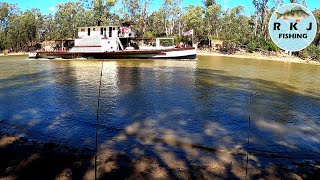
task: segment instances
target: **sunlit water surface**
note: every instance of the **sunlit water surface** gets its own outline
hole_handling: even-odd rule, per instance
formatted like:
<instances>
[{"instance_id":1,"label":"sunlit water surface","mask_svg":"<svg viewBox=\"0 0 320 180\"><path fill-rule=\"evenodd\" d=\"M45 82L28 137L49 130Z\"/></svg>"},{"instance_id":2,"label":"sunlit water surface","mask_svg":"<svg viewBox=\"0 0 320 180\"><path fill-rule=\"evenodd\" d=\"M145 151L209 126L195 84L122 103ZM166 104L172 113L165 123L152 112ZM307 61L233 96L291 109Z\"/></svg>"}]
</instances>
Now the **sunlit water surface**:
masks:
<instances>
[{"instance_id":1,"label":"sunlit water surface","mask_svg":"<svg viewBox=\"0 0 320 180\"><path fill-rule=\"evenodd\" d=\"M299 157L320 157L320 66L283 62L217 57L201 57L197 61L153 60L132 60L104 61L100 102L98 136L100 149L110 149L134 155L153 155L155 150L163 149L177 152L178 156L188 152L187 147L199 148L205 151L219 151L250 150L257 153L274 153ZM101 65L103 61L93 60L30 60L23 56L0 57L0 97L1 107L0 111L1 131L20 134L41 142L51 142L74 147L94 149L95 144L96 116ZM251 92L259 92L260 96L251 97L251 110L249 106ZM250 143L246 144L249 132ZM250 127L248 121L249 114L251 118Z\"/></svg>"}]
</instances>

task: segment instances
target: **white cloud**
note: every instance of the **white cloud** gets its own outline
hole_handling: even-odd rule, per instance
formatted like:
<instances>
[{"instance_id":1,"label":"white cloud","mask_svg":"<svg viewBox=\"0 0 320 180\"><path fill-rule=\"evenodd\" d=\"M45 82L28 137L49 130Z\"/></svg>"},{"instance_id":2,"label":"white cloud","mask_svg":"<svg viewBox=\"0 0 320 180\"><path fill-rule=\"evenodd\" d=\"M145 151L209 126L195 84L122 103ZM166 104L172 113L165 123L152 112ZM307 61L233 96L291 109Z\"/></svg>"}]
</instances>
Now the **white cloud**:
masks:
<instances>
[{"instance_id":1,"label":"white cloud","mask_svg":"<svg viewBox=\"0 0 320 180\"><path fill-rule=\"evenodd\" d=\"M55 6L51 6L49 9L49 11L54 11L55 10Z\"/></svg>"}]
</instances>

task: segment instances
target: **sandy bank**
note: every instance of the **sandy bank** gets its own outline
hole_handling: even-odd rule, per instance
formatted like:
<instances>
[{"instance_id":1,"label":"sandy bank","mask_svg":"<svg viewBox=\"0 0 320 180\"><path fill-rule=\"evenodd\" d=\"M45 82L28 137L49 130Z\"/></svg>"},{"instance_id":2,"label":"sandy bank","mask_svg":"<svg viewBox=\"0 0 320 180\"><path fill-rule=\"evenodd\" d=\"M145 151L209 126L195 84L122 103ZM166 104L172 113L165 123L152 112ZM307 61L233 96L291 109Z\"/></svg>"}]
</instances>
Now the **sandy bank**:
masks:
<instances>
[{"instance_id":1,"label":"sandy bank","mask_svg":"<svg viewBox=\"0 0 320 180\"><path fill-rule=\"evenodd\" d=\"M294 56L269 56L263 55L259 53L238 52L235 54L231 55L223 54L215 52L199 51L198 50L197 55L202 56L218 56L229 57L240 58L253 59L266 60L270 60L286 62L300 63L309 64L320 65L320 62L308 60L304 60L298 57Z\"/></svg>"},{"instance_id":2,"label":"sandy bank","mask_svg":"<svg viewBox=\"0 0 320 180\"><path fill-rule=\"evenodd\" d=\"M13 56L24 55L28 55L28 53L24 52L20 52L16 53L9 53L5 55L3 54L5 53L0 53L0 56Z\"/></svg>"}]
</instances>

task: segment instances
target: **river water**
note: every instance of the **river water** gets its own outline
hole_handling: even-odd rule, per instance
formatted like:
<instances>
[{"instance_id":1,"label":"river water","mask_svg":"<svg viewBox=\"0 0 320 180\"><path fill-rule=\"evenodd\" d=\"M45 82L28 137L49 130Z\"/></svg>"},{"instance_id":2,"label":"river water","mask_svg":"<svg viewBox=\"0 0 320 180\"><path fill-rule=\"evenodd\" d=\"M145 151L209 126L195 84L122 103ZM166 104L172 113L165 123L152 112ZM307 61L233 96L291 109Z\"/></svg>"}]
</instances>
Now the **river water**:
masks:
<instances>
[{"instance_id":1,"label":"river water","mask_svg":"<svg viewBox=\"0 0 320 180\"><path fill-rule=\"evenodd\" d=\"M104 61L100 102L98 140L100 149L110 149L134 155L154 155L157 150L176 152L177 156L187 156L192 153L189 149L200 149L204 151L219 151L247 150L260 154L269 153L296 158L320 158L320 66L276 61L241 59L237 58L200 56L197 61L154 60L134 60ZM16 133L41 142L50 142L78 148L95 149L96 118L100 73L102 61L94 60L30 60L23 56L11 56L9 57L0 57L0 123L2 132ZM258 92L261 96L250 96L254 92ZM251 100L251 108L248 107ZM249 127L249 115L251 119Z\"/></svg>"}]
</instances>

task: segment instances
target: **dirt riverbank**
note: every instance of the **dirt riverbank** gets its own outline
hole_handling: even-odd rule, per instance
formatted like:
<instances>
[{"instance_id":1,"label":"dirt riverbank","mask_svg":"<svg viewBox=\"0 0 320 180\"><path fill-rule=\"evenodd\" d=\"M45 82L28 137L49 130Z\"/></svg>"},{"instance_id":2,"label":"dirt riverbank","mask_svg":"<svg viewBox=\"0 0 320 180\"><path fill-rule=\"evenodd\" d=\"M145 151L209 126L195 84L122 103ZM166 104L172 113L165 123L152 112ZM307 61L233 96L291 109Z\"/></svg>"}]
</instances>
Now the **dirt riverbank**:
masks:
<instances>
[{"instance_id":1,"label":"dirt riverbank","mask_svg":"<svg viewBox=\"0 0 320 180\"><path fill-rule=\"evenodd\" d=\"M249 155L249 162L247 165L243 154L235 154L223 152L209 152L215 154L216 159L212 159L208 158L206 163L201 164L193 163L189 163L184 159L177 159L172 156L170 152L166 152L166 156L159 158L159 156L143 156L136 158L131 158L124 154L110 151L111 150L100 150L98 158L98 166L97 171L98 179L218 179L244 179L245 176L255 179L312 179L320 176L320 162L312 160L290 160L281 158L269 157L259 157L260 162L265 162L257 165L254 161L256 157ZM13 135L6 135L2 134L0 137L0 179L94 179L94 151L90 150L79 150L51 143L39 143L26 138Z\"/></svg>"}]
</instances>

